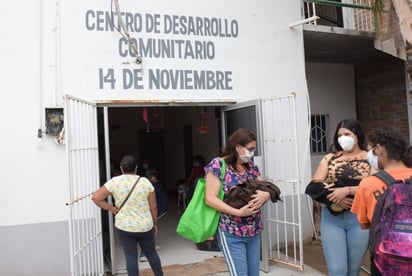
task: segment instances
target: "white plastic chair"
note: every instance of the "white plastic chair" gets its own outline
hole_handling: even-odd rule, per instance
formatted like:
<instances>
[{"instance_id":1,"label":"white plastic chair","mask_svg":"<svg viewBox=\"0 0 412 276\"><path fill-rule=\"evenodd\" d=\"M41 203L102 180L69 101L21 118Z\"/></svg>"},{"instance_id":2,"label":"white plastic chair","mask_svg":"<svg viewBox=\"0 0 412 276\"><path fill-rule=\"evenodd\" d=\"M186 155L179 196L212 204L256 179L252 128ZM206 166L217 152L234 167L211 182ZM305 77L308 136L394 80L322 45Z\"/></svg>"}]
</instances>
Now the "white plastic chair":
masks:
<instances>
[{"instance_id":1,"label":"white plastic chair","mask_svg":"<svg viewBox=\"0 0 412 276\"><path fill-rule=\"evenodd\" d=\"M178 195L177 206L180 207L180 203L182 203L183 208L186 209L187 200L186 198L188 190L189 192L189 187L183 184L178 186Z\"/></svg>"}]
</instances>

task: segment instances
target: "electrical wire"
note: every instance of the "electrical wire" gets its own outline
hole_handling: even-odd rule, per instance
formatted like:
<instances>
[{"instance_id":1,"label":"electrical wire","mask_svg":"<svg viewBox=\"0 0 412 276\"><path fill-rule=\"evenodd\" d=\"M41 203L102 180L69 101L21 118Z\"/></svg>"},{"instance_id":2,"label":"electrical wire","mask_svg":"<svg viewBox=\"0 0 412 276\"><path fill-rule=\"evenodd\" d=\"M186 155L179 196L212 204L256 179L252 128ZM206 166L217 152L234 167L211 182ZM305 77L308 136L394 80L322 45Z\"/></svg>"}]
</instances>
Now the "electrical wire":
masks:
<instances>
[{"instance_id":1,"label":"electrical wire","mask_svg":"<svg viewBox=\"0 0 412 276\"><path fill-rule=\"evenodd\" d=\"M136 57L136 63L141 65L142 61L142 57L139 55L137 47L133 40L131 38L128 32L122 17L121 16L118 0L111 0L111 19L113 26L128 42L131 49L135 55ZM112 7L113 9L113 1L115 6L118 22L120 26L123 31L123 33L122 34L121 30L114 25L113 14Z\"/></svg>"},{"instance_id":2,"label":"electrical wire","mask_svg":"<svg viewBox=\"0 0 412 276\"><path fill-rule=\"evenodd\" d=\"M112 28L113 26L114 28L121 36L127 40L126 36L122 33L120 29L114 24L113 13L114 13L113 10L113 0L111 0L111 5L110 12L111 10L110 16Z\"/></svg>"}]
</instances>

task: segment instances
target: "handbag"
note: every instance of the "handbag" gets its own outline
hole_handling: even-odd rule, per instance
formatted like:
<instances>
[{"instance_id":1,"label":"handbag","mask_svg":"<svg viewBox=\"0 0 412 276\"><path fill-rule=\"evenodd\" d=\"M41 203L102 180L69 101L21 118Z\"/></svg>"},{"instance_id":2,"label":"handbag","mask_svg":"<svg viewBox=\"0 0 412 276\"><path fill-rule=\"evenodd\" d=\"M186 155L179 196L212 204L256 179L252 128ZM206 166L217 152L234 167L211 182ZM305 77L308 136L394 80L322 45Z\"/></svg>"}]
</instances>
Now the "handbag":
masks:
<instances>
[{"instance_id":1,"label":"handbag","mask_svg":"<svg viewBox=\"0 0 412 276\"><path fill-rule=\"evenodd\" d=\"M116 216L120 211L121 209L124 205L130 196L135 187L139 181L140 180L140 176L138 176L138 177L131 189L126 197L123 201L121 205L118 208L118 213L117 211Z\"/></svg>"},{"instance_id":2,"label":"handbag","mask_svg":"<svg viewBox=\"0 0 412 276\"><path fill-rule=\"evenodd\" d=\"M205 178L199 178L197 182L193 196L178 223L176 231L179 235L196 243L202 242L215 235L218 225L220 216L220 212L207 205L205 202L205 192L206 182ZM224 196L223 187L223 181L225 174L226 165L225 161L221 159L222 163L221 168L221 186L218 197L222 200Z\"/></svg>"}]
</instances>

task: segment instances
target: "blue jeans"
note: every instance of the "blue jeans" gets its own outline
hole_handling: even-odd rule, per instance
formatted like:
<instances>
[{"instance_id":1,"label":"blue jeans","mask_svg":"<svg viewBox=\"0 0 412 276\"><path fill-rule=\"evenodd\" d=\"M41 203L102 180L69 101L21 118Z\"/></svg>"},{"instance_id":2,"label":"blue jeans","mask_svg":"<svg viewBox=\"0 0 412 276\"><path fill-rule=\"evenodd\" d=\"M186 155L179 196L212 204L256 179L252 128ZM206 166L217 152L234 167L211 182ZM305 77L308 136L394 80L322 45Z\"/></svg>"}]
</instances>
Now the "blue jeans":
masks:
<instances>
[{"instance_id":1,"label":"blue jeans","mask_svg":"<svg viewBox=\"0 0 412 276\"><path fill-rule=\"evenodd\" d=\"M362 230L358 221L356 215L347 210L337 215L334 215L323 205L321 220L321 237L323 250L327 265L329 275L338 276L359 276L360 268L369 244L369 230Z\"/></svg>"},{"instance_id":2,"label":"blue jeans","mask_svg":"<svg viewBox=\"0 0 412 276\"><path fill-rule=\"evenodd\" d=\"M135 276L139 275L138 260L138 253L137 244L138 242L142 250L146 256L155 276L162 276L163 274L161 263L160 259L155 248L154 227L151 231L141 233L137 232L127 232L116 228L116 233L122 244L126 260L126 265L129 276Z\"/></svg>"},{"instance_id":3,"label":"blue jeans","mask_svg":"<svg viewBox=\"0 0 412 276\"><path fill-rule=\"evenodd\" d=\"M217 232L217 238L218 244L220 248L223 253L229 272L231 276L259 276L260 252L260 233L252 237L241 237L230 234L224 231L219 228Z\"/></svg>"}]
</instances>

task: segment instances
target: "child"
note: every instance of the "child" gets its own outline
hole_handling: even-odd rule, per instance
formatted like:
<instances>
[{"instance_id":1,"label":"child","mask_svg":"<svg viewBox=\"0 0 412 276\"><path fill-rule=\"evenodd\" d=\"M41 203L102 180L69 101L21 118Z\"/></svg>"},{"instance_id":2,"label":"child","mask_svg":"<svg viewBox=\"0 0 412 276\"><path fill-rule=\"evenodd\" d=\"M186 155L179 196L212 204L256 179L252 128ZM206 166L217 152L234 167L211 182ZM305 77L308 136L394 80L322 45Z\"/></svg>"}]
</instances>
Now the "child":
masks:
<instances>
[{"instance_id":1,"label":"child","mask_svg":"<svg viewBox=\"0 0 412 276\"><path fill-rule=\"evenodd\" d=\"M158 210L158 220L166 214L166 197L163 191L163 189L162 185L157 178L158 174L157 170L152 168L153 169L148 169L146 172L146 176L150 181L154 187L156 195L156 198ZM147 259L144 254L142 250L140 256L139 260L142 262L147 261ZM157 245L156 244L156 249L159 250L161 246Z\"/></svg>"}]
</instances>

